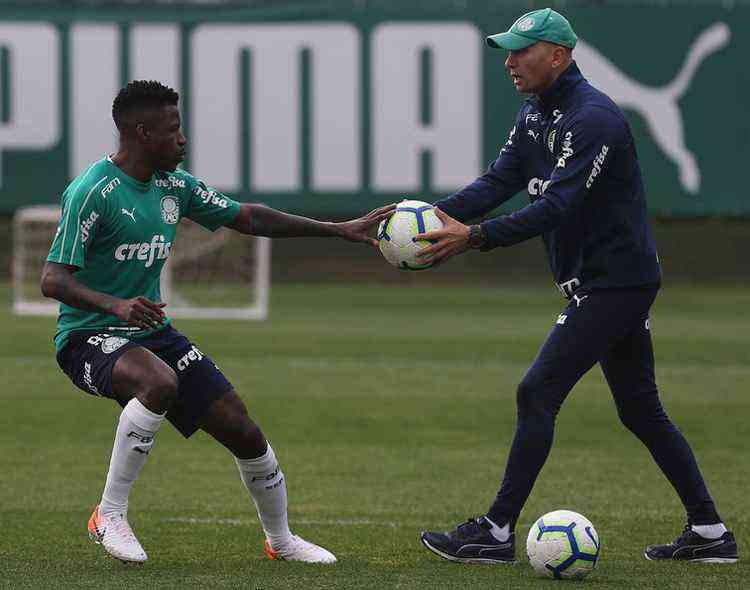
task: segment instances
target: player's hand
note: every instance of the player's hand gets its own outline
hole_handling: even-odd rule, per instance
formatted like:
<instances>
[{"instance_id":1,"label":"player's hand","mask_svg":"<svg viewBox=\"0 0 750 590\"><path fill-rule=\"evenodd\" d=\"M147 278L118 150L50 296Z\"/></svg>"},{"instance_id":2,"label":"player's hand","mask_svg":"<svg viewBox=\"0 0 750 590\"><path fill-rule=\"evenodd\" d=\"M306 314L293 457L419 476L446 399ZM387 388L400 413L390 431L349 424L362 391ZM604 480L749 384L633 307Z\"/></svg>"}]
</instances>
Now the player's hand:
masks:
<instances>
[{"instance_id":1,"label":"player's hand","mask_svg":"<svg viewBox=\"0 0 750 590\"><path fill-rule=\"evenodd\" d=\"M113 311L113 315L133 326L143 329L155 329L160 327L163 323L165 319L165 314L163 309L167 303L159 302L161 303L154 302L145 297L140 296L132 299L122 300L117 304Z\"/></svg>"},{"instance_id":2,"label":"player's hand","mask_svg":"<svg viewBox=\"0 0 750 590\"><path fill-rule=\"evenodd\" d=\"M396 204L394 203L374 210L363 216L357 219L336 224L339 230L341 237L349 241L366 243L374 247L378 247L378 241L369 235L369 231L373 226L377 227L378 224L392 215L396 208Z\"/></svg>"},{"instance_id":3,"label":"player's hand","mask_svg":"<svg viewBox=\"0 0 750 590\"><path fill-rule=\"evenodd\" d=\"M422 250L416 255L425 263L431 262L436 265L446 261L451 257L464 252L469 249L469 227L454 219L435 206L435 212L444 224L442 229L431 231L415 236L413 240L426 240L434 243Z\"/></svg>"}]
</instances>

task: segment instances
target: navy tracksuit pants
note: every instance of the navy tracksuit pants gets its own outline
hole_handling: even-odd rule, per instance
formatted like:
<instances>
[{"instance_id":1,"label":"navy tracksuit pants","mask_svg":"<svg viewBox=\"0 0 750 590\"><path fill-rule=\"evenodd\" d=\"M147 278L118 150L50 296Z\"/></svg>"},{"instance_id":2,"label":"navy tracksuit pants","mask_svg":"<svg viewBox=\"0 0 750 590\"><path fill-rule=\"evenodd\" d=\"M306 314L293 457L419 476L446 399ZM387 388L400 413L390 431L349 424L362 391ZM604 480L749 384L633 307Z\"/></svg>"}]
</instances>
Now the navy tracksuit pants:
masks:
<instances>
[{"instance_id":1,"label":"navy tracksuit pants","mask_svg":"<svg viewBox=\"0 0 750 590\"><path fill-rule=\"evenodd\" d=\"M657 287L600 290L576 294L558 319L517 390L517 426L501 487L488 514L494 522L514 525L551 448L556 416L568 393L584 374L598 362L611 389L621 422L642 441L677 492L685 507L691 524L713 524L721 520L706 487L691 449L682 434L669 419L660 402L655 381L653 353L648 315L658 289Z\"/></svg>"}]
</instances>

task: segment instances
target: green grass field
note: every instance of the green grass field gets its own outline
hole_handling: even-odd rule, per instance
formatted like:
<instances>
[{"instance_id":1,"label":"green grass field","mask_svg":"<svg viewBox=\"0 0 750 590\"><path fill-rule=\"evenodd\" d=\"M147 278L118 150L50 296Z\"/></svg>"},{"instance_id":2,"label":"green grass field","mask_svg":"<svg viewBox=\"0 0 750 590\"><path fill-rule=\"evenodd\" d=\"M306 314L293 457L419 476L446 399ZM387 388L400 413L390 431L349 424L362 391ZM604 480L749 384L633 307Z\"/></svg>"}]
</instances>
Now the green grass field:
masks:
<instances>
[{"instance_id":1,"label":"green grass field","mask_svg":"<svg viewBox=\"0 0 750 590\"><path fill-rule=\"evenodd\" d=\"M52 318L16 319L3 310L0 355L0 588L247 588L259 590L299 588L505 588L524 589L558 583L536 578L523 555L528 524L542 512L565 507L582 512L594 522L603 542L601 565L584 584L593 588L747 588L748 561L726 566L651 563L641 556L646 543L671 540L685 524L681 504L640 443L621 426L600 371L595 368L573 391L559 417L554 449L519 522L519 567L460 566L440 560L423 549L417 538L421 528L447 528L486 509L497 488L513 432L515 387L564 303L551 288L513 290L286 286L272 290L272 319L263 323L220 323L185 321L177 323L229 376L275 448L288 482L291 521L295 531L332 549L341 561L331 568L272 562L261 558L261 529L229 454L201 432L186 442L169 425L164 427L131 498L130 520L151 558L144 567L127 567L108 557L86 538L85 523L103 487L118 407L75 390L53 361ZM750 502L747 495L750 400L750 326L746 290L671 287L661 291L652 315L658 377L665 406L691 442L723 516L736 532L745 560L750 549Z\"/></svg>"}]
</instances>

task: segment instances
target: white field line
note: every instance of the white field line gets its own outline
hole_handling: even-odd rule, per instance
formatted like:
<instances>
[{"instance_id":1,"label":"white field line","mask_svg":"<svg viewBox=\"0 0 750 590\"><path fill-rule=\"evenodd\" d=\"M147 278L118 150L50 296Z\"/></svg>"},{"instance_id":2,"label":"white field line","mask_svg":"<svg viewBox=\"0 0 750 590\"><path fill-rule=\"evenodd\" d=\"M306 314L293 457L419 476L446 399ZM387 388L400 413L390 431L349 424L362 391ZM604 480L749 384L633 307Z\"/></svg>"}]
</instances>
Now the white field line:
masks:
<instances>
[{"instance_id":1,"label":"white field line","mask_svg":"<svg viewBox=\"0 0 750 590\"><path fill-rule=\"evenodd\" d=\"M321 370L344 369L362 369L366 368L385 369L516 369L528 366L532 360L515 362L507 361L419 360L407 360L391 358L371 359L360 359L340 357L302 357L267 356L263 357L213 357L220 367L264 368L270 364L295 369L317 369ZM701 372L719 372L725 375L750 375L750 366L742 365L731 365L700 366L657 362L657 379L660 372L688 373ZM0 356L3 365L43 366L58 367L54 357L51 353L48 358L37 356Z\"/></svg>"},{"instance_id":2,"label":"white field line","mask_svg":"<svg viewBox=\"0 0 750 590\"><path fill-rule=\"evenodd\" d=\"M291 521L292 525L326 526L347 527L381 527L390 528L409 527L420 528L430 523L383 521L377 521L364 518L355 518L351 519L295 519ZM258 519L216 518L178 517L162 518L162 522L169 523L242 526L254 526L259 524ZM453 526L444 524L433 525L429 527L440 529Z\"/></svg>"},{"instance_id":3,"label":"white field line","mask_svg":"<svg viewBox=\"0 0 750 590\"><path fill-rule=\"evenodd\" d=\"M408 369L412 368L439 369L513 368L528 364L519 362L491 361L410 360L394 359L371 359L337 358L266 356L268 357L228 357L214 358L220 367L230 366L235 367L266 367L270 364L279 365L283 367L297 369L360 369L365 368L388 369ZM51 354L49 358L37 356L0 356L0 360L6 365L43 366L57 366L55 359Z\"/></svg>"},{"instance_id":4,"label":"white field line","mask_svg":"<svg viewBox=\"0 0 750 590\"><path fill-rule=\"evenodd\" d=\"M353 518L351 519L294 519L290 521L292 528L296 525L311 526L360 527L411 528L417 530L433 530L444 531L451 530L456 526L456 522L448 523L437 523L426 520L422 522L400 521L380 521L364 518ZM159 520L163 523L209 525L244 526L260 526L258 518L217 518L195 517L170 517ZM640 511L639 516L643 517L648 516L655 522L665 521L663 510L645 509ZM523 538L535 521L525 523L519 522L516 526L517 538ZM606 517L610 524L621 524L631 522L633 517L624 517L610 514Z\"/></svg>"}]
</instances>

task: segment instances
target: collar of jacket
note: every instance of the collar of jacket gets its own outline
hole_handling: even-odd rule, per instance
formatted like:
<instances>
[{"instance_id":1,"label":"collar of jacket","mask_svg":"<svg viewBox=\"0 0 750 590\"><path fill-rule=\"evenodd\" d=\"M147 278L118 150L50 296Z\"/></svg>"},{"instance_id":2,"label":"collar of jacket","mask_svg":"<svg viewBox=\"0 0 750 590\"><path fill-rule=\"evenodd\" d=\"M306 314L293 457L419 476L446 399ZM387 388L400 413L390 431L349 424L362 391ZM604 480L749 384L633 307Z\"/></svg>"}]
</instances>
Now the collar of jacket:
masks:
<instances>
[{"instance_id":1,"label":"collar of jacket","mask_svg":"<svg viewBox=\"0 0 750 590\"><path fill-rule=\"evenodd\" d=\"M576 86L584 79L575 61L572 61L568 67L555 81L550 88L541 94L532 98L532 102L543 112L548 113L554 108L559 106L563 100L572 90Z\"/></svg>"}]
</instances>

